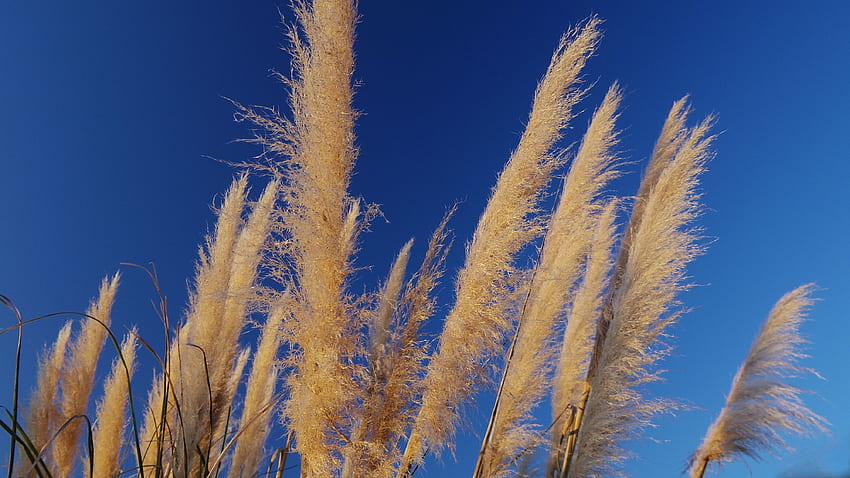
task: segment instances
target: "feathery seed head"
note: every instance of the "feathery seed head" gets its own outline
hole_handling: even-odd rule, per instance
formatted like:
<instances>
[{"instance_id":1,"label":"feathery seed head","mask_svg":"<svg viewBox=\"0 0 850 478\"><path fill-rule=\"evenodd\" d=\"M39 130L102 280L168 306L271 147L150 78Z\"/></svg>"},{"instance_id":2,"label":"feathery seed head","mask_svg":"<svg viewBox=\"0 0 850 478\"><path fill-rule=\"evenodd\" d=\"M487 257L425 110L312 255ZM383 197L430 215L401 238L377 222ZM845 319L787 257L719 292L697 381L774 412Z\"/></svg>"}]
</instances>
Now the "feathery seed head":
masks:
<instances>
[{"instance_id":1,"label":"feathery seed head","mask_svg":"<svg viewBox=\"0 0 850 478\"><path fill-rule=\"evenodd\" d=\"M111 324L111 311L115 298L121 273L117 273L112 277L102 279L97 299L92 301L86 313L87 317L95 317L98 321L87 318L83 319L79 336L71 343L69 357L65 362L60 381L62 394L60 403L61 415L60 419L62 423L76 415L86 414L89 399L94 383L95 369L107 334L105 328ZM56 437L54 444L54 455L57 467L61 474L67 476L71 474L77 457L81 455L77 446L83 430L81 420L75 420Z\"/></svg>"},{"instance_id":2,"label":"feathery seed head","mask_svg":"<svg viewBox=\"0 0 850 478\"><path fill-rule=\"evenodd\" d=\"M806 284L784 295L774 306L735 377L725 406L709 429L701 445L689 460L692 478L701 476L708 464L717 465L742 459L746 456L757 459L765 452L772 454L789 447L782 433L808 434L814 431L825 431L825 420L804 406L800 396L804 391L787 383L788 379L810 370L799 365L799 360L805 357L801 347L806 343L799 330L813 302L811 295L815 288L814 284Z\"/></svg>"},{"instance_id":3,"label":"feathery seed head","mask_svg":"<svg viewBox=\"0 0 850 478\"><path fill-rule=\"evenodd\" d=\"M651 424L652 416L673 406L669 401L647 399L640 390L640 385L659 379L656 363L668 353L669 348L662 341L664 331L680 314L674 311L676 295L688 287L685 281L685 266L703 249L697 242L697 232L691 224L700 212L698 178L711 154L710 147L713 137L708 134L714 119L709 117L693 129L667 134L671 138L684 137L672 158L657 174L647 174L643 180L653 182L651 186L640 188L648 194L636 200L644 207L633 209L628 231L623 241L615 273L612 294L597 330L596 347L590 365L588 381L590 388L576 448L576 458L570 470L570 476L588 476L600 474L619 474L619 466L628 454L620 443L624 440L637 437L640 431ZM677 103L673 111L681 111L683 106Z\"/></svg>"},{"instance_id":4,"label":"feathery seed head","mask_svg":"<svg viewBox=\"0 0 850 478\"><path fill-rule=\"evenodd\" d=\"M487 364L500 349L505 336L513 324L508 312L511 306L505 299L512 296L509 278L515 269L513 262L519 250L540 234L541 230L533 218L542 195L560 161L552 150L572 116L572 109L582 96L582 91L576 87L579 75L588 57L593 53L600 34L598 28L600 21L593 16L582 26L564 35L536 92L527 125L518 146L501 173L467 250L466 261L457 278L455 303L445 322L438 350L429 363L420 410L405 453L402 469L421 459L425 446L438 453L451 439L461 407L475 391L487 374Z\"/></svg>"},{"instance_id":5,"label":"feathery seed head","mask_svg":"<svg viewBox=\"0 0 850 478\"><path fill-rule=\"evenodd\" d=\"M94 469L93 476L98 477L116 476L121 469L120 457L122 450L122 445L125 441L124 433L127 425L127 400L130 389L130 382L136 366L136 351L137 333L135 327L125 336L120 349L121 358L116 358L113 362L111 371L104 384L103 396L98 405L96 414L97 420L93 438L94 443L93 456L88 458L93 460Z\"/></svg>"},{"instance_id":6,"label":"feathery seed head","mask_svg":"<svg viewBox=\"0 0 850 478\"><path fill-rule=\"evenodd\" d=\"M616 160L615 147L618 141L615 125L621 94L618 86L612 85L593 117L565 181L560 200L550 222L541 251L541 262L533 271L526 300L519 319L515 345L511 350L506 367L502 389L497 398L497 411L491 434L485 437L485 465L489 475L497 476L508 472L507 464L515 462L517 453L533 445L539 439L531 424L533 410L545 394L552 382L550 376L556 348L554 336L580 275L582 264L591 247L600 207L599 197L610 180L619 174L613 167ZM610 208L609 221L614 222L613 208ZM607 244L602 237L599 242Z\"/></svg>"}]
</instances>

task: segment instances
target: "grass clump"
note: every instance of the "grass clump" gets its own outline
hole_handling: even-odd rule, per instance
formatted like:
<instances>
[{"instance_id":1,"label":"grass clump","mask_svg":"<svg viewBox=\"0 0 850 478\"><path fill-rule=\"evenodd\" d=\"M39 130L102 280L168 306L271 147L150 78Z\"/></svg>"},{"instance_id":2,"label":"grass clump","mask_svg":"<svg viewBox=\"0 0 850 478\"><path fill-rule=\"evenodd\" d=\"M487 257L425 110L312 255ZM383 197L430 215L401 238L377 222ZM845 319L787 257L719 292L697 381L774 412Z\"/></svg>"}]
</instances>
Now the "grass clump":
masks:
<instances>
[{"instance_id":1,"label":"grass clump","mask_svg":"<svg viewBox=\"0 0 850 478\"><path fill-rule=\"evenodd\" d=\"M628 165L618 150L622 89L613 84L594 113L574 154L558 147L587 91L581 73L600 41L602 21L594 15L562 37L536 90L524 132L500 174L467 248L465 261L453 283L455 295L433 348L421 329L438 311L434 290L443 279L453 208L437 225L416 268L412 240L402 246L383 283L364 293L353 292L357 246L377 208L351 196L349 187L357 156L353 83L356 4L350 0L295 1L295 23L288 32L292 75L279 75L288 87L289 113L234 103L238 118L252 125L263 154L234 179L217 209L217 224L200 251L187 309L179 322L170 321L162 293L159 310L166 334L164 352L154 351L133 328L120 344L109 327L119 276L106 279L75 334L68 322L39 362L38 383L27 405L19 406L16 387L12 410L2 425L13 441L8 476L243 477L286 474L293 455L300 477L409 477L418 472L426 456L452 449L466 408L489 383L499 386L472 475L477 478L522 476L536 453L542 456L539 477L617 476L629 455L624 442L641 436L657 414L676 404L650 395L643 386L660 378L659 362L668 354L667 332L684 311L677 296L690 286L685 267L704 250L696 220L701 212L699 179L713 153L713 116L690 125L687 98L673 103L635 197L619 199L607 187ZM780 433L823 428L822 420L807 409L786 379L798 372L800 317L810 301L806 286L781 299L736 378L727 405L692 460L695 477L708 466L783 444ZM132 374L146 349L161 367L150 384L144 406L134 407ZM95 410L88 416L98 359L108 336L117 352ZM544 203L561 169L567 173L551 213ZM241 343L241 335L253 324L261 330L255 347ZM250 192L249 175L267 180L259 194ZM540 406L551 405L551 419L539 424ZM537 261L527 267L526 250L538 247Z\"/></svg>"}]
</instances>

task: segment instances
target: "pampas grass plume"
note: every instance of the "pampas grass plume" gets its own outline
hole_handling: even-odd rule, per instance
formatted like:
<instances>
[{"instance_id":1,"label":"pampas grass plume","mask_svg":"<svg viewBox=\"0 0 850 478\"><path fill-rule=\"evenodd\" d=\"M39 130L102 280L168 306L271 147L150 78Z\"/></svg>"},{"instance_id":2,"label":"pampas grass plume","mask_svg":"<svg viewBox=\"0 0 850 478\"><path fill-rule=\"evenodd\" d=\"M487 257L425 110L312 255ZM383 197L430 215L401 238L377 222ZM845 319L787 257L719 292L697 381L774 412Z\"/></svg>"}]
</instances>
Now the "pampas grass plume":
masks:
<instances>
[{"instance_id":1,"label":"pampas grass plume","mask_svg":"<svg viewBox=\"0 0 850 478\"><path fill-rule=\"evenodd\" d=\"M735 377L724 407L707 432L703 442L690 459L690 475L694 478L701 477L709 465L719 465L748 457L758 459L765 453L775 454L778 450L790 448L783 437L784 433L802 434L825 430L825 420L803 405L801 395L805 391L786 383L790 379L810 370L799 365L799 360L805 357L801 347L806 343L799 330L813 301L811 295L816 286L808 284L787 293L775 304Z\"/></svg>"},{"instance_id":2,"label":"pampas grass plume","mask_svg":"<svg viewBox=\"0 0 850 478\"><path fill-rule=\"evenodd\" d=\"M38 451L47 445L52 436L62 423L57 423L59 419L59 412L55 404L59 391L59 379L65 361L66 351L72 328L72 322L68 321L60 330L55 341L50 349L44 353L40 361L36 388L32 393L25 422L31 441ZM23 475L31 468L30 464L19 462L17 474ZM55 466L51 466L53 475L57 473Z\"/></svg>"},{"instance_id":3,"label":"pampas grass plume","mask_svg":"<svg viewBox=\"0 0 850 478\"><path fill-rule=\"evenodd\" d=\"M551 373L556 351L555 333L566 309L569 298L580 275L583 262L592 244L594 225L600 210L599 197L610 180L619 174L613 167L616 160L615 147L619 139L615 126L621 93L616 83L608 91L602 103L593 116L565 181L558 205L551 219L543 244L540 263L533 272L527 301L518 324L516 343L505 365L504 383L498 395L492 430L485 437L482 476L502 477L508 473L508 464L516 461L517 454L533 445L539 439L533 429L532 412L551 385Z\"/></svg>"},{"instance_id":4,"label":"pampas grass plume","mask_svg":"<svg viewBox=\"0 0 850 478\"><path fill-rule=\"evenodd\" d=\"M456 301L445 322L438 351L430 361L424 383L424 392L418 416L406 448L402 470L421 460L426 448L438 453L453 438L461 404L466 402L482 381L482 370L477 366L499 350L503 339L513 323L506 314L508 305L503 299L508 296L506 278L514 269L513 261L519 250L540 234L540 228L531 215L537 212L541 196L560 160L553 152L553 147L572 117L572 109L584 92L576 86L581 70L594 50L600 35L598 18L592 16L583 26L564 35L536 92L528 122L519 144L501 173L467 250L466 262L456 281Z\"/></svg>"},{"instance_id":5,"label":"pampas grass plume","mask_svg":"<svg viewBox=\"0 0 850 478\"><path fill-rule=\"evenodd\" d=\"M136 354L137 330L131 329L121 344L120 354L123 359L117 357L113 362L111 372L105 381L103 396L98 403L96 414L97 420L93 437L93 456L89 458L93 460L93 477L113 477L119 474L121 468L119 459L122 448L120 444L125 442L124 434L127 423L127 402L130 384L136 363Z\"/></svg>"},{"instance_id":6,"label":"pampas grass plume","mask_svg":"<svg viewBox=\"0 0 850 478\"><path fill-rule=\"evenodd\" d=\"M61 419L63 423L75 416L86 414L90 394L94 385L95 370L107 333L104 326L108 327L111 322L111 311L121 274L117 273L112 277L103 279L99 289L98 297L89 307L85 315L98 319L100 322L86 318L82 319L82 324L79 336L70 344L70 353L65 363L60 379L62 395L60 402ZM64 477L71 476L75 462L81 455L78 445L83 429L80 419L75 419L56 437L54 445L54 456L59 475Z\"/></svg>"},{"instance_id":7,"label":"pampas grass plume","mask_svg":"<svg viewBox=\"0 0 850 478\"><path fill-rule=\"evenodd\" d=\"M690 224L700 213L698 178L711 154L710 147L713 137L708 134L714 119L710 117L692 129L671 136L687 135L670 161L656 176L648 175L643 178L654 182L645 200L638 225L633 230L620 282L615 284L611 299L611 319L605 336L597 336L598 355L589 372L590 393L584 408L584 416L575 447L575 461L567 476L576 477L617 474L621 463L628 455L621 442L639 436L640 431L650 425L653 415L670 408L671 403L645 397L639 386L658 379L657 362L667 354L668 348L661 340L665 331L679 315L674 309L676 294L688 287L685 281L685 266L702 251L697 242L697 233Z\"/></svg>"}]
</instances>

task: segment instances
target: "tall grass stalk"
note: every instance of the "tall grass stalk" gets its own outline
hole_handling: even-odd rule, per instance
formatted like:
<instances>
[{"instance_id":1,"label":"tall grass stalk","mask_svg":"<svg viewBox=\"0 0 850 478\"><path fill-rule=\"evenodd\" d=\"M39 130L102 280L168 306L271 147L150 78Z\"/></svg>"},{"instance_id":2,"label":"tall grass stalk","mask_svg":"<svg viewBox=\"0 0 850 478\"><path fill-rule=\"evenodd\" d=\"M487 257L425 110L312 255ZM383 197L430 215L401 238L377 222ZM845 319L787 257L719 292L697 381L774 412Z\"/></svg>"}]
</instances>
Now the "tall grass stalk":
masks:
<instances>
[{"instance_id":1,"label":"tall grass stalk","mask_svg":"<svg viewBox=\"0 0 850 478\"><path fill-rule=\"evenodd\" d=\"M85 315L97 318L102 323L82 318L80 334L70 344L70 352L60 377L61 397L59 401L60 418L58 422L63 423L75 416L86 415L89 398L94 385L95 370L107 333L104 327L109 326L111 319L111 311L117 290L120 274L115 274L112 278L103 280L99 289L98 298L91 304ZM75 462L81 456L78 444L83 430L81 420L76 420L68 425L64 431L56 436L53 447L53 454L56 464L57 476L64 477L72 476Z\"/></svg>"},{"instance_id":2,"label":"tall grass stalk","mask_svg":"<svg viewBox=\"0 0 850 478\"><path fill-rule=\"evenodd\" d=\"M136 362L136 342L137 330L131 329L121 344L120 354L123 359L118 358L113 361L111 372L104 382L104 391L96 411L97 420L93 436L93 455L87 458L93 461L93 477L110 477L118 475L121 469L120 456L122 448L115 445L126 442L124 435L126 430L128 394L130 390L130 383Z\"/></svg>"},{"instance_id":3,"label":"tall grass stalk","mask_svg":"<svg viewBox=\"0 0 850 478\"><path fill-rule=\"evenodd\" d=\"M548 463L547 474L556 473L566 477L571 464L591 387L591 379L596 371L612 318L614 293L620 287L635 233L639 228L650 192L654 189L663 171L674 158L688 132L685 123L688 112L686 98L682 98L672 106L665 121L638 191L623 238L620 242L617 258L610 281L610 290L598 318L588 319L579 315L571 319L564 337L558 373L559 381L553 391L553 420L555 424L553 436L553 452ZM586 338L587 327L595 327L595 332L590 339ZM583 363L588 347L592 348L588 362Z\"/></svg>"},{"instance_id":4,"label":"tall grass stalk","mask_svg":"<svg viewBox=\"0 0 850 478\"><path fill-rule=\"evenodd\" d=\"M283 299L276 309L270 312L263 328L261 338L254 356L246 389L240 424L242 436L235 446L232 457L228 477L235 478L252 475L259 467L265 447L258 445L266 443L271 430L271 420L274 414L272 409L261 412L264 405L270 402L275 394L276 383L280 375L280 366L277 357L281 339L280 328L289 310L288 304ZM247 424L253 418L253 423Z\"/></svg>"},{"instance_id":5,"label":"tall grass stalk","mask_svg":"<svg viewBox=\"0 0 850 478\"><path fill-rule=\"evenodd\" d=\"M270 275L279 280L295 299L293 315L287 324L287 342L294 352L292 373L286 378L289 394L284 409L285 422L295 431L295 443L302 457L302 476L328 476L340 463L343 448L351 440L339 430L346 427L346 416L358 399L356 378L362 375L361 366L349 359L357 353L358 344L356 339L359 323L351 309L345 289L357 235L362 226L359 203L348 195L348 186L356 154L353 129L356 114L352 107L353 40L356 17L355 4L350 0L317 0L310 3L295 1L294 6L297 23L289 32L292 77L279 76L289 87L292 119L283 118L273 111L238 107L241 117L261 127L265 133L256 138L273 157L269 170L285 180L282 186L282 207L277 210L279 218L278 245L273 251L280 259L272 261Z\"/></svg>"},{"instance_id":6,"label":"tall grass stalk","mask_svg":"<svg viewBox=\"0 0 850 478\"><path fill-rule=\"evenodd\" d=\"M541 197L555 169L563 160L554 150L554 146L573 116L573 108L583 95L584 90L578 87L580 73L587 59L593 52L600 36L598 18L592 17L582 26L564 35L536 92L528 122L519 144L501 173L469 246L465 265L457 275L455 303L445 321L438 350L429 362L419 412L407 444L401 469L405 471L421 460L426 448L437 453L452 441L461 406L479 386L488 372L478 365L493 357L501 348L501 343L514 325L508 313L510 305L504 300L508 295L509 279L515 268L514 261L518 252L541 233L541 223L535 218Z\"/></svg>"},{"instance_id":7,"label":"tall grass stalk","mask_svg":"<svg viewBox=\"0 0 850 478\"><path fill-rule=\"evenodd\" d=\"M433 293L444 273L444 263L450 247L447 224L455 210L450 209L431 236L423 259L417 271L404 288L394 313L392 331L387 338L386 353L383 357L382 374L368 384L371 389L363 406L361 423L364 428L364 441L358 451L359 461L355 460L351 468L352 476L392 477L396 472L396 466L401 457L399 445L405 431L415 416L415 407L411 406L421 394L421 376L426 355L425 347L427 343L421 335L421 328L435 314L436 300Z\"/></svg>"},{"instance_id":8,"label":"tall grass stalk","mask_svg":"<svg viewBox=\"0 0 850 478\"><path fill-rule=\"evenodd\" d=\"M247 191L247 177L243 175L236 179L224 196L214 234L207 239L206 251L202 249L186 320L174 340L168 358L168 376L163 378L171 381L176 402L169 417L169 427L174 437L174 458L176 471L180 470L184 473L199 465L196 450L208 450L212 433L222 415L220 404L215 404L211 394L223 392L221 384L229 375L233 364L227 365L215 358L210 363L207 357L215 357L219 350L232 361L235 347L233 334L227 332L234 324L224 324L235 247L239 240L239 234ZM223 331L229 340L225 340L218 335ZM177 416L178 405L181 415Z\"/></svg>"},{"instance_id":9,"label":"tall grass stalk","mask_svg":"<svg viewBox=\"0 0 850 478\"><path fill-rule=\"evenodd\" d=\"M373 461L372 455L380 455L379 459L386 460L385 451L369 450L375 447L374 436L385 397L384 393L387 381L394 368L393 340L391 342L392 318L398 316L398 308L413 241L411 238L401 249L392 265L388 276L378 295L378 304L369 321L368 354L369 375L365 382L363 413L358 418L352 429L351 444L347 451L341 473L342 478L352 477L354 472L366 462Z\"/></svg>"},{"instance_id":10,"label":"tall grass stalk","mask_svg":"<svg viewBox=\"0 0 850 478\"><path fill-rule=\"evenodd\" d=\"M549 463L547 473L552 474L557 469L560 476L567 476L571 464L591 387L591 379L596 373L603 346L605 344L613 313L613 300L615 292L621 285L634 236L642 221L646 204L663 171L673 160L688 132L685 123L688 113L687 98L683 98L673 104L665 121L642 180L619 249L610 284L610 291L601 311L599 318L595 322L596 331L591 340L592 350L589 361L581 371L574 371L574 375L562 376L563 388L572 390L569 401L559 398L557 389L552 399L560 403L553 411L554 421L565 424L555 428L554 441L555 449ZM572 335L569 330L565 336L563 348L574 349L586 345L581 335ZM579 323L574 321L573 330L580 331ZM562 360L567 356L562 355Z\"/></svg>"},{"instance_id":11,"label":"tall grass stalk","mask_svg":"<svg viewBox=\"0 0 850 478\"><path fill-rule=\"evenodd\" d=\"M547 464L547 476L552 476L555 467L562 468L567 454L574 446L576 434L570 432L581 420L581 415L588 390L586 380L590 360L594 345L595 333L609 282L616 237L616 209L618 202L611 200L598 218L582 281L572 300L567 314L569 318L558 355L552 392L552 443ZM577 409L581 403L582 410Z\"/></svg>"},{"instance_id":12,"label":"tall grass stalk","mask_svg":"<svg viewBox=\"0 0 850 478\"><path fill-rule=\"evenodd\" d=\"M578 477L616 473L628 454L621 443L626 439L638 437L641 430L649 425L654 415L670 408L671 404L666 401L644 397L640 386L659 379L656 363L668 353L668 348L662 341L664 331L681 315L675 308L676 294L688 287L685 281L685 267L702 249L696 241L698 237L692 222L700 213L698 178L711 154L710 148L713 138L709 133L714 118L708 118L689 131L671 160L660 172L646 198L638 226L634 229L620 283L615 285L611 298L611 320L603 342L598 345L599 354L588 373L589 393L583 407L583 419L579 424L575 449L567 452L567 459L574 459L562 475Z\"/></svg>"},{"instance_id":13,"label":"tall grass stalk","mask_svg":"<svg viewBox=\"0 0 850 478\"><path fill-rule=\"evenodd\" d=\"M65 360L66 351L72 328L72 322L68 321L60 330L49 352L45 352L43 358L39 363L39 367L36 387L31 396L24 421L27 432L32 443L37 450L43 449L58 428L59 412L55 402L59 394L59 381ZM31 469L30 464L19 463L17 472L18 476L26 476L25 469ZM49 464L50 450L45 449L47 453L44 457ZM56 474L57 470L53 467L52 474Z\"/></svg>"},{"instance_id":14,"label":"tall grass stalk","mask_svg":"<svg viewBox=\"0 0 850 478\"><path fill-rule=\"evenodd\" d=\"M610 180L619 174L613 167L616 159L613 149L617 143L615 124L621 96L619 88L615 85L610 88L592 119L565 181L558 205L550 220L542 248L541 259L532 276L527 299L517 326L516 338L504 367L504 375L494 410L492 424L485 436L482 446L483 454L476 472L477 476L504 476L508 473L507 464L515 461L516 454L539 440L533 421L532 411L550 388L552 367L557 349L555 334L566 310L570 295L581 274L582 265L592 243L594 225L602 207L599 197Z\"/></svg>"}]
</instances>

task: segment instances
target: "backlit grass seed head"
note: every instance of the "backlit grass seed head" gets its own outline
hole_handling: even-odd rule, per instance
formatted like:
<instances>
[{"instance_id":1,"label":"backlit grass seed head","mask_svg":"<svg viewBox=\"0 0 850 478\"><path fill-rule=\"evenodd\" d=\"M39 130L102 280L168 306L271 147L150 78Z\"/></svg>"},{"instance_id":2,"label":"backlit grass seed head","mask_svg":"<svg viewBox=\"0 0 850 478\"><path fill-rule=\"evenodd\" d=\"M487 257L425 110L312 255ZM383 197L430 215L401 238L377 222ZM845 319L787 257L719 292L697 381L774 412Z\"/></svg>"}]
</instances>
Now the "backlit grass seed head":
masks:
<instances>
[{"instance_id":1,"label":"backlit grass seed head","mask_svg":"<svg viewBox=\"0 0 850 478\"><path fill-rule=\"evenodd\" d=\"M679 315L674 309L676 294L688 287L685 281L685 267L702 249L697 243L697 233L691 224L700 212L698 178L711 154L710 146L714 137L707 135L714 120L710 117L689 131L672 159L659 174L647 196L639 223L635 229L620 283L616 284L612 299L610 324L590 379L591 388L576 448L576 458L569 475L577 477L618 474L620 464L628 455L622 445L623 440L637 437L640 431L651 424L652 416L670 406L667 402L644 397L639 386L658 379L657 362L667 354L668 348L662 341L664 331Z\"/></svg>"},{"instance_id":2,"label":"backlit grass seed head","mask_svg":"<svg viewBox=\"0 0 850 478\"><path fill-rule=\"evenodd\" d=\"M273 180L266 187L258 200L253 206L246 222L239 232L239 236L234 245L230 267L223 315L219 321L208 319L212 322L218 322L219 331L216 342L209 344L208 357L210 364L211 381L215 391L224 390L223 396L213 398L224 404L232 402L235 386L225 384L235 376L237 383L241 378L241 374L234 374L233 367L240 335L248 319L249 307L252 301L256 299L254 287L257 281L258 267L262 258L262 250L269 236L273 208L279 192L279 183Z\"/></svg>"},{"instance_id":3,"label":"backlit grass seed head","mask_svg":"<svg viewBox=\"0 0 850 478\"><path fill-rule=\"evenodd\" d=\"M116 358L113 362L111 371L104 383L103 395L98 404L96 413L97 421L93 436L94 444L93 461L94 468L93 477L110 477L118 475L122 467L120 461L122 449L121 444L126 442L125 433L127 426L127 407L130 384L127 378L131 379L136 367L136 350L137 334L136 329L132 329L126 336L121 345L120 353L123 358L123 364L120 358Z\"/></svg>"},{"instance_id":4,"label":"backlit grass seed head","mask_svg":"<svg viewBox=\"0 0 850 478\"><path fill-rule=\"evenodd\" d=\"M66 355L66 351L72 328L72 322L68 321L60 330L55 341L50 349L45 351L39 362L38 378L36 388L32 393L24 420L27 432L33 445L39 450L46 446L48 442L61 425L59 411L56 406L59 390L59 382ZM25 461L18 463L18 474L23 475L32 467ZM57 473L55 466L50 468L53 474ZM51 456L49 448L46 454L47 459Z\"/></svg>"},{"instance_id":5,"label":"backlit grass seed head","mask_svg":"<svg viewBox=\"0 0 850 478\"><path fill-rule=\"evenodd\" d=\"M60 425L73 416L86 414L89 398L94 385L95 369L107 334L104 326L109 326L111 322L111 312L121 274L117 273L110 278L104 278L100 286L97 299L93 301L87 310L86 315L97 318L101 323L87 318L82 319L80 334L70 343L70 351L63 368L60 379L62 396L60 402L61 421ZM56 437L54 447L54 457L60 476L71 476L76 459L80 456L79 441L82 435L83 425L82 420L75 420Z\"/></svg>"},{"instance_id":6,"label":"backlit grass seed head","mask_svg":"<svg viewBox=\"0 0 850 478\"><path fill-rule=\"evenodd\" d=\"M287 380L290 392L284 411L286 421L296 433L296 443L302 458L302 476L329 476L339 462L344 436L339 430L356 398L354 378L363 373L347 359L357 351L356 326L349 307L345 288L356 237L359 205L348 196L348 186L356 154L353 129L355 114L352 108L353 35L356 16L354 3L346 0L319 0L309 4L295 3L298 26L290 30L290 52L293 58L293 75L288 81L293 121L278 123L288 134L272 136L286 145L270 144L270 149L285 152L287 156L279 157L278 168L285 179L282 189L285 208L279 210L286 240L290 245L285 252L291 259L280 264L292 266L292 271L278 272L278 276L292 278L291 290L297 302L287 335L296 349L293 359L295 368Z\"/></svg>"},{"instance_id":7,"label":"backlit grass seed head","mask_svg":"<svg viewBox=\"0 0 850 478\"><path fill-rule=\"evenodd\" d=\"M243 223L242 214L245 207L247 192L247 176L241 174L233 182L225 194L219 209L215 230L207 239L206 249L200 251L200 257L185 323L173 340L168 373L164 378L172 383L173 396L165 397L170 402L174 402L169 415L169 428L175 436L176 460L187 459L189 464L178 463L177 469L191 469L198 464L198 453L181 453L180 450L208 449L210 434L220 413L212 403L211 396L230 375L230 368L223 370L216 358L220 347L234 348L236 343L223 341L219 336L222 329L233 329L224 323L234 252ZM233 358L233 350L226 355Z\"/></svg>"},{"instance_id":8,"label":"backlit grass seed head","mask_svg":"<svg viewBox=\"0 0 850 478\"><path fill-rule=\"evenodd\" d=\"M270 312L264 325L258 346L253 358L245 394L244 403L239 428L241 435L235 446L228 476L232 478L252 476L257 473L261 459L264 455L264 446L257 446L266 442L271 430L271 420L274 415L274 409L265 408L275 394L275 386L280 373L280 367L276 360L281 341L280 327L289 311L285 298L275 309Z\"/></svg>"},{"instance_id":9,"label":"backlit grass seed head","mask_svg":"<svg viewBox=\"0 0 850 478\"><path fill-rule=\"evenodd\" d=\"M534 431L532 411L550 388L552 365L556 349L554 335L566 309L569 297L580 275L582 266L592 242L594 225L600 208L599 198L608 182L619 173L612 168L616 160L615 147L619 138L614 126L622 93L615 84L610 89L592 119L565 181L558 205L550 221L541 253L541 261L533 272L527 301L519 321L517 341L506 367L503 389L499 395L494 425L485 456L487 475L496 477L508 473L507 464L514 462L517 454L540 439Z\"/></svg>"},{"instance_id":10,"label":"backlit grass seed head","mask_svg":"<svg viewBox=\"0 0 850 478\"><path fill-rule=\"evenodd\" d=\"M445 261L449 248L447 224L455 210L451 208L431 236L422 263L404 288L395 312L391 334L388 338L388 351L384 382L378 393L370 395L364 405L363 416L366 444L353 471L370 476L388 478L395 475L395 466L401 458L400 441L417 411L415 404L422 391L421 374L426 355L427 339L421 335L421 327L435 314L436 300L433 292L443 275Z\"/></svg>"},{"instance_id":11,"label":"backlit grass seed head","mask_svg":"<svg viewBox=\"0 0 850 478\"><path fill-rule=\"evenodd\" d=\"M241 174L233 182L223 199L214 233L207 240L206 249L202 250L186 321L172 341L168 359L168 372L160 379L168 382L157 386L170 389L167 397L157 396L146 416L144 437L156 441L158 436L167 446L166 452L177 461L176 470L192 470L211 459L214 444L220 442L225 432L224 428L247 357L239 348L239 336L246 322L250 303L256 298L254 288L263 249L271 229L272 212L279 190L279 181L273 181L268 184L243 221L243 213L247 206L247 176ZM170 437L162 437L156 422L164 399L168 402L167 427ZM202 454L185 452L199 449Z\"/></svg>"},{"instance_id":12,"label":"backlit grass seed head","mask_svg":"<svg viewBox=\"0 0 850 478\"><path fill-rule=\"evenodd\" d=\"M501 173L469 246L465 264L457 278L455 303L445 322L438 351L428 365L420 411L406 451L403 468L420 459L426 446L436 453L452 439L461 404L468 400L481 381L482 365L496 354L513 322L505 313L509 307L502 299L506 297L507 277L515 269L513 262L518 251L541 233L540 224L532 217L538 210L540 199L555 169L561 162L552 149L572 117L572 109L584 92L577 86L579 75L587 59L593 52L600 35L598 18L592 16L582 27L566 34L553 55L550 65L536 92L528 122L519 144Z\"/></svg>"},{"instance_id":13,"label":"backlit grass seed head","mask_svg":"<svg viewBox=\"0 0 850 478\"><path fill-rule=\"evenodd\" d=\"M222 196L215 226L200 249L183 322L170 324L164 295L158 312L166 327L165 346L143 409L131 411L144 415L138 435L138 464L127 458L137 443L125 436L137 337L135 330L124 340L92 419L93 452L81 445L84 420L106 331L96 320L84 320L76 337L68 323L39 362L38 383L23 417L32 445L19 446L16 456L44 447L45 466L18 460L10 473L33 476L30 470L55 476L138 474L156 478L287 476L295 464L302 478L409 478L425 459L453 448L464 410L504 364L493 411L483 438L473 478L531 476L533 463L547 467L546 477L622 476L626 440L638 438L657 414L677 404L648 396L643 386L660 379L659 361L669 353L666 330L682 314L677 295L689 287L685 266L703 251L695 221L700 212L698 180L710 155L712 117L689 129L687 97L675 102L668 115L634 200L628 224L618 235L617 214L627 201L606 197L608 184L620 174L618 117L623 92L615 83L591 118L550 216L545 209L552 180L570 156L558 145L587 91L580 74L602 36L596 15L563 35L534 94L525 130L497 180L465 252L439 337L430 337L426 323L438 314L436 289L444 274L450 240L448 212L431 237L419 268L409 275L413 240L402 246L383 285L361 286L355 256L377 207L353 196L349 190L357 155L353 98L355 0L292 0L294 16L288 31L289 74L274 74L287 88L288 111L235 104L237 119L257 127L251 142L263 148ZM825 422L802 404L799 391L785 380L802 372L799 327L811 302L811 286L804 286L784 296L774 308L735 379L727 403L691 461L691 477L701 478L707 466L784 448L784 433L823 429ZM108 326L119 275L104 281L88 313ZM250 201L248 171L272 178L256 200ZM247 324L263 324L254 354L240 341ZM278 418L288 441L270 457L268 448L279 434L271 418ZM524 261L535 245L540 247L536 264L529 269ZM550 423L535 423L548 404L552 409ZM80 456L94 467L92 474L77 465Z\"/></svg>"},{"instance_id":14,"label":"backlit grass seed head","mask_svg":"<svg viewBox=\"0 0 850 478\"><path fill-rule=\"evenodd\" d=\"M412 238L402 248L391 266L389 274L374 300L376 304L374 309L367 312L368 320L368 375L363 382L363 403L360 410L352 415L354 422L350 438L351 443L347 448L342 468L341 478L351 478L356 471L363 473L378 456L382 460L386 460L384 445L378 436L379 418L383 410L387 381L394 368L397 354L392 328L393 317L397 318L400 298L405 281L405 274L413 242ZM375 470L371 470L370 476L374 476Z\"/></svg>"},{"instance_id":15,"label":"backlit grass seed head","mask_svg":"<svg viewBox=\"0 0 850 478\"><path fill-rule=\"evenodd\" d=\"M613 252L616 236L616 201L610 201L598 218L582 281L569 307L567 324L560 347L552 390L553 439L556 446L563 440L561 434L571 406L579 406L590 359L594 345L595 334L613 266Z\"/></svg>"},{"instance_id":16,"label":"backlit grass seed head","mask_svg":"<svg viewBox=\"0 0 850 478\"><path fill-rule=\"evenodd\" d=\"M709 429L701 445L690 459L691 477L701 477L708 465L719 465L748 457L758 459L765 453L774 454L789 447L782 435L789 433L806 434L816 431L825 431L825 420L804 406L800 395L806 392L789 384L787 380L810 371L798 363L805 356L801 347L806 343L799 330L813 302L811 295L815 288L813 284L807 284L787 293L775 304L734 379L725 406Z\"/></svg>"}]
</instances>

